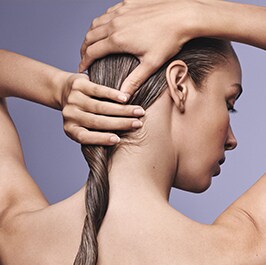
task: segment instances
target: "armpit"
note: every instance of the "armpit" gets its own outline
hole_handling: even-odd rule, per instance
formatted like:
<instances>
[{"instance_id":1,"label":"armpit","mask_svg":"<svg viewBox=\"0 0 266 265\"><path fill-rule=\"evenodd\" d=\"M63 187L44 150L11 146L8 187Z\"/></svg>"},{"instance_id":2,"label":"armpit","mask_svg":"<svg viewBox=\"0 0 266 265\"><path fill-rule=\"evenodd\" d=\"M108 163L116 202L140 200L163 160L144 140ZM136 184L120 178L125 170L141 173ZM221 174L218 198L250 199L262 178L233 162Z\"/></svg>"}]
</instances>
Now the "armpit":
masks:
<instances>
[{"instance_id":1,"label":"armpit","mask_svg":"<svg viewBox=\"0 0 266 265\"><path fill-rule=\"evenodd\" d=\"M214 223L214 225L224 227L228 233L228 244L234 249L238 249L240 255L243 253L247 253L246 259L251 261L245 264L266 264L266 175L263 175L254 185L221 214Z\"/></svg>"}]
</instances>

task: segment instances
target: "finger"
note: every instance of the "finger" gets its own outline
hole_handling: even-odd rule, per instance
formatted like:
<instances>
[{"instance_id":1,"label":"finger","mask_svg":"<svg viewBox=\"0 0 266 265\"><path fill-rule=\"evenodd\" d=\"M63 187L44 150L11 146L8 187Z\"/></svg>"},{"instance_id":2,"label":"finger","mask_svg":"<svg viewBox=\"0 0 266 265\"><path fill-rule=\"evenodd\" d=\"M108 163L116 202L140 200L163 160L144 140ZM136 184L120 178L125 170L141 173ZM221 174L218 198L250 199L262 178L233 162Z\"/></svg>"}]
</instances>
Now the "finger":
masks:
<instances>
[{"instance_id":1,"label":"finger","mask_svg":"<svg viewBox=\"0 0 266 265\"><path fill-rule=\"evenodd\" d=\"M102 27L108 24L112 19L118 16L119 15L115 12L110 12L94 19L88 32L87 33L82 45L80 52L81 58L84 56L87 47L92 44L107 37L108 29L111 26L107 27ZM119 9L123 4L119 5L116 5L118 6L112 10L115 11ZM122 13L122 12L123 11L119 12Z\"/></svg>"},{"instance_id":2,"label":"finger","mask_svg":"<svg viewBox=\"0 0 266 265\"><path fill-rule=\"evenodd\" d=\"M111 38L107 38L105 39L100 41L93 44L86 49L86 52L82 59L82 60L79 66L79 71L81 72L85 71L88 67L88 66L92 64L96 59L101 58L109 54L116 53L121 53L123 52L121 48L113 43L110 39Z\"/></svg>"},{"instance_id":3,"label":"finger","mask_svg":"<svg viewBox=\"0 0 266 265\"><path fill-rule=\"evenodd\" d=\"M96 84L84 78L80 78L75 80L72 86L72 93L73 95L73 91L75 91L85 94L85 95L90 97L91 96L99 98L109 99L117 102L124 103L128 101L128 97L122 92L119 90Z\"/></svg>"},{"instance_id":4,"label":"finger","mask_svg":"<svg viewBox=\"0 0 266 265\"><path fill-rule=\"evenodd\" d=\"M114 16L115 18L115 14L113 13L106 13L98 17L93 20L91 25L90 30L93 29L97 28L98 27L104 25L102 24L107 24Z\"/></svg>"},{"instance_id":5,"label":"finger","mask_svg":"<svg viewBox=\"0 0 266 265\"><path fill-rule=\"evenodd\" d=\"M102 40L108 37L108 35L105 27L99 27L92 30L88 31L81 47L80 54L82 59L84 55L85 55L87 47L98 41Z\"/></svg>"},{"instance_id":6,"label":"finger","mask_svg":"<svg viewBox=\"0 0 266 265\"><path fill-rule=\"evenodd\" d=\"M106 13L109 14L107 13L111 13L124 5L124 3L122 2L119 3L113 6L108 9L107 9Z\"/></svg>"},{"instance_id":7,"label":"finger","mask_svg":"<svg viewBox=\"0 0 266 265\"><path fill-rule=\"evenodd\" d=\"M120 138L117 135L109 133L95 132L90 131L85 128L74 126L71 131L66 134L72 139L81 144L94 145L105 145L110 146L116 144L120 142Z\"/></svg>"},{"instance_id":8,"label":"finger","mask_svg":"<svg viewBox=\"0 0 266 265\"><path fill-rule=\"evenodd\" d=\"M152 64L147 64L143 62L138 65L134 71L132 71L130 75L125 79L123 83L120 91L121 91L132 96L146 80L159 68L159 66L151 65Z\"/></svg>"},{"instance_id":9,"label":"finger","mask_svg":"<svg viewBox=\"0 0 266 265\"><path fill-rule=\"evenodd\" d=\"M88 84L85 86L84 87L83 91L85 95L100 98L109 99L114 101L123 103L127 102L128 98L127 97L124 93L119 90L113 88L105 87L107 86L98 85L92 82L90 82L88 86Z\"/></svg>"},{"instance_id":10,"label":"finger","mask_svg":"<svg viewBox=\"0 0 266 265\"><path fill-rule=\"evenodd\" d=\"M128 118L112 117L99 115L88 113L86 113L78 109L75 115L75 121L82 126L90 129L99 130L128 130L142 128L143 124L140 120L132 118Z\"/></svg>"},{"instance_id":11,"label":"finger","mask_svg":"<svg viewBox=\"0 0 266 265\"><path fill-rule=\"evenodd\" d=\"M133 117L133 116L138 117L142 116L146 113L145 112L140 106L132 105L123 105L115 103L106 102L92 99L84 96L85 98L79 102L81 108L85 111L96 114L112 116Z\"/></svg>"}]
</instances>

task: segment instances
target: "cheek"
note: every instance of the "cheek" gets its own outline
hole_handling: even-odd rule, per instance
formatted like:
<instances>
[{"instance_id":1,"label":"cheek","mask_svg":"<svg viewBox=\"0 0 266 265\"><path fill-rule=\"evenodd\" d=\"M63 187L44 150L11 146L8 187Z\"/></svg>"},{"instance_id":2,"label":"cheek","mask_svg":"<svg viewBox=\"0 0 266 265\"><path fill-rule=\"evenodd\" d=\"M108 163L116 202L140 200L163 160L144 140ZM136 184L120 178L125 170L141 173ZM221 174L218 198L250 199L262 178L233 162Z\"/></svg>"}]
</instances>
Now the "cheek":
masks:
<instances>
[{"instance_id":1,"label":"cheek","mask_svg":"<svg viewBox=\"0 0 266 265\"><path fill-rule=\"evenodd\" d=\"M221 143L222 147L224 147L228 134L230 122L230 120L229 116L228 111L227 112L220 116L220 121L217 125L217 133L216 131L217 142L219 141L220 145Z\"/></svg>"}]
</instances>

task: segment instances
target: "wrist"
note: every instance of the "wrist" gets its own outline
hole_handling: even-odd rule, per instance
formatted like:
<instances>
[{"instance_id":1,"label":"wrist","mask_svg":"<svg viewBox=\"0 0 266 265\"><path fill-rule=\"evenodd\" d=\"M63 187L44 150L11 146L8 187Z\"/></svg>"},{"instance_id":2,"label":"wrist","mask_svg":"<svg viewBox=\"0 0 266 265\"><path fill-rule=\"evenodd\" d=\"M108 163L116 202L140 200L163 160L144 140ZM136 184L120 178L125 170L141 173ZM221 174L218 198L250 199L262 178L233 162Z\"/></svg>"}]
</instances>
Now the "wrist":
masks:
<instances>
[{"instance_id":1,"label":"wrist","mask_svg":"<svg viewBox=\"0 0 266 265\"><path fill-rule=\"evenodd\" d=\"M65 92L66 89L68 88L67 81L70 76L74 74L72 73L67 72L59 70L58 71L54 76L52 81L53 93L53 98L54 104L56 107L56 109L61 110L63 109L63 103Z\"/></svg>"},{"instance_id":2,"label":"wrist","mask_svg":"<svg viewBox=\"0 0 266 265\"><path fill-rule=\"evenodd\" d=\"M188 32L190 36L190 40L191 39L202 37L208 37L210 34L210 29L212 18L210 17L214 14L211 13L214 11L210 10L213 8L211 2L208 0L196 0L198 1L193 1L193 4L190 10L190 15L187 27L188 27Z\"/></svg>"},{"instance_id":3,"label":"wrist","mask_svg":"<svg viewBox=\"0 0 266 265\"><path fill-rule=\"evenodd\" d=\"M204 36L203 32L205 32L206 24L205 15L206 9L207 4L208 6L208 1L204 0L194 0L192 1L186 1L183 5L182 13L180 10L180 4L178 1L174 11L174 15L176 22L172 25L175 25L175 32L177 33L177 37L179 42L181 41L182 45L183 45L190 40L196 38ZM176 16L178 11L179 17ZM180 24L181 21L181 26Z\"/></svg>"}]
</instances>

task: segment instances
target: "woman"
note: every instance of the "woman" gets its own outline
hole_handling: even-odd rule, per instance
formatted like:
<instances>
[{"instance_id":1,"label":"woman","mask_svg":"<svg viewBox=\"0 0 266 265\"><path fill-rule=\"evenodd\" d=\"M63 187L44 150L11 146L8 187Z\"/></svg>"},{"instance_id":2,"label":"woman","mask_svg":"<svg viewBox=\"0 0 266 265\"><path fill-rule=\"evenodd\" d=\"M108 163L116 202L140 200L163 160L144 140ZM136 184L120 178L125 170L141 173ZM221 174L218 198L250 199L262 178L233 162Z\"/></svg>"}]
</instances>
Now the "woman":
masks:
<instances>
[{"instance_id":1,"label":"woman","mask_svg":"<svg viewBox=\"0 0 266 265\"><path fill-rule=\"evenodd\" d=\"M53 262L57 264L68 264L68 259L73 253L72 247L76 244L75 248L78 244L78 239L77 230L81 231L81 219L85 216L84 209L78 209L80 212L74 212L78 207L76 206L82 204L82 196L77 195L69 199L67 203L63 201L61 204L50 207L46 209L46 213L44 210L32 211L37 209L36 205L30 205L30 201L23 201L23 208L21 208L19 212L24 212L24 214L16 215L16 218L9 219L10 223L5 223L3 236L2 239L6 240L7 249L1 248L3 251L3 263L18 264L23 261L26 264L36 263L36 256L40 259L42 259L45 264ZM255 264L251 258L253 257L250 253L255 254L252 252L243 252L243 247L246 251L247 246L245 241L241 241L240 244L235 244L235 248L233 252L229 251L227 246L228 242L235 243L234 238L231 237L230 232L234 230L234 236L237 236L245 238L250 233L257 243L256 232L253 231L254 225L251 224L249 219L242 215L243 212L239 212L239 217L237 211L234 211L238 207L242 208L242 204L244 203L248 206L250 203L245 203L245 201L251 201L254 193L258 196L260 193L260 188L265 180L263 178L259 184L255 186L252 190L236 203L228 212L232 211L229 216L233 217L232 213L235 213L235 217L237 219L226 218L226 214L221 218L217 222L212 228L203 226L190 221L175 212L168 208L164 212L162 208L161 209L159 201L154 207L160 207L158 209L149 213L151 221L149 224L149 234L151 237L148 243L147 236L145 232L145 241L141 240L135 242L131 242L131 244L123 245L123 249L128 250L133 255L134 250L131 246L137 245L141 247L140 243L144 243L144 245L149 245L152 241L156 247L159 240L163 242L167 241L167 243L172 242L171 240L177 240L178 237L172 238L152 238L152 232L159 227L164 228L166 233L161 233L158 235L169 235L169 228L173 233L172 227L178 228L177 234L171 235L174 236L188 236L187 241L182 241L182 244L185 249L177 248L179 253L185 252L190 248L187 258L196 259L199 257L204 258L200 251L207 250L212 251L218 251L219 253L215 252L211 255L215 255L213 263L230 264L233 258L239 254L241 254L241 258L245 259L245 263L248 259L248 264ZM176 99L175 103L176 109L180 110L180 112L187 111L187 105L184 106L184 102L188 102L186 91L184 88L184 81L178 84L182 89L178 90L177 96L173 93L177 90L173 90L171 97ZM144 253L136 251L140 258L154 258L154 249L150 248L150 250L153 250L152 253ZM22 251L20 254L24 257L18 259L18 256L7 255L19 246ZM234 80L230 80L239 83L240 81L239 73L235 72L237 65L233 65L233 61L230 69L234 69L234 78L231 76ZM141 200L141 206L147 207L150 212L151 210L151 206L149 198L146 200ZM165 253L166 249L160 250L165 262L166 260L166 253L169 260L172 258L170 248L169 252ZM229 129L228 133L230 141L229 148L234 148L236 144ZM75 215L76 222L74 221L72 216L71 230L64 220L70 220L72 214ZM39 225L38 229L32 229L31 234L27 233L29 228L32 228L32 225L37 222ZM241 232L234 226L238 224L238 218L242 225ZM230 99L228 103L230 109L232 107L234 99ZM181 64L175 66L181 67L181 71L183 68L183 77L185 73L184 69L186 67ZM173 242L172 247L176 247L180 246L180 242ZM107 229L107 233L115 230L116 224L113 223L113 226L111 230ZM44 239L45 243L40 246L39 238ZM116 242L111 242L112 245L121 249L121 246L117 245ZM197 233L199 240L192 240L192 238ZM119 258L124 258L124 263L128 263L129 261L126 256ZM116 221L117 217L111 214L111 220ZM240 92L238 87L238 90L233 97L236 98ZM60 254L64 252L65 260L62 260ZM44 206L43 202L39 202L39 209ZM134 230L130 231L137 238L139 234L136 234ZM156 256L156 261L162 265L162 262ZM200 184L201 188L209 186L205 183L204 185ZM216 240L221 238L221 236L223 239L217 244ZM206 249L201 247L203 246L202 242L207 242L205 245ZM256 252L259 258L263 259L259 252ZM262 212L263 208L259 209L255 208L256 211ZM67 230L68 236L67 238L63 236ZM47 255L50 250L55 255ZM186 232L190 231L190 234L184 235L184 231ZM29 255L28 249L30 249L33 255ZM131 223L127 223L127 228L130 228ZM206 259L206 263L211 257L209 255ZM71 236L77 240L70 240ZM49 235L48 235L46 230L51 231ZM223 250L226 254L226 257L223 256ZM49 243L51 249L47 250ZM195 257L191 257L191 252L192 252ZM120 234L116 234L117 240ZM216 165L217 172L218 174L218 165ZM134 208L134 205L132 205L134 209L138 210L139 208ZM103 251L108 255L110 254L106 251ZM60 223L60 226L56 226L57 223ZM136 213L136 218L140 217ZM229 259L227 260L229 261L221 259L223 258ZM120 208L122 211L127 209ZM156 225L159 221L160 226ZM219 249L220 242L221 242L221 248ZM180 76L182 79L182 75L178 72ZM209 98L215 99L209 95ZM127 195L130 200L130 194ZM180 258L180 257L176 256L173 258ZM13 261L9 260L13 258L15 259ZM144 202L148 202L143 206ZM257 202L257 206L261 205ZM105 237L105 241L109 238ZM132 186L132 189L137 187ZM146 211L141 214L146 214ZM113 247L108 245L108 248ZM30 258L35 258L35 259L30 260ZM203 119L203 112L201 112ZM137 229L139 233L141 230ZM182 262L185 264L186 260ZM197 261L194 260L195 265ZM139 264L141 262L135 261ZM240 259L237 260L241 263ZM177 115L176 111L174 115ZM14 231L16 227L17 231ZM127 237L128 239L133 237ZM168 260L166 264L169 264ZM177 124L174 125L176 128ZM179 259L178 264L181 260ZM162 219L162 214L164 215ZM163 226L161 224L164 222ZM122 237L126 234L123 234ZM168 247L170 244L167 244ZM165 198L161 198L165 200Z\"/></svg>"},{"instance_id":2,"label":"woman","mask_svg":"<svg viewBox=\"0 0 266 265\"><path fill-rule=\"evenodd\" d=\"M201 238L192 238L195 233L202 233L208 246L219 258L219 264L226 264L228 258L235 259L238 251L234 250L232 255L228 248L226 258L220 257L219 249L229 243L227 239L221 240L217 233L222 232L231 218L225 218L220 225L206 228L199 226L175 211L169 206L168 202L171 186L193 192L204 192L210 185L212 177L220 174L220 166L225 160L225 151L234 149L237 144L231 129L229 119L229 111L233 111L235 102L242 92L241 83L241 72L238 60L230 44L224 41L208 39L195 39L184 45L183 50L145 82L138 92L130 100L129 104L138 104L147 110L143 119L144 127L136 132L126 135L119 133L122 141L115 149L93 146L83 146L83 152L91 170L86 189L86 202L87 216L84 227L82 243L75 264L97 264L97 244L96 237L99 230L99 264L173 264L177 260L182 264L214 264L212 256L203 257L200 253L206 249L199 246L203 243ZM131 56L121 55L104 58L92 65L88 72L92 81L102 85L119 88L125 79L138 65L138 60ZM213 236L222 243L212 247L209 245ZM245 224L245 218L240 212L233 211ZM231 224L226 237L237 228ZM183 253L188 247L195 257ZM113 255L113 253L119 253L120 248L124 253ZM156 248L160 249L160 253L154 253ZM187 242L186 246L176 242ZM241 232L243 239L248 235ZM141 225L137 224L137 220L141 220ZM179 232L172 232L175 228Z\"/></svg>"},{"instance_id":3,"label":"woman","mask_svg":"<svg viewBox=\"0 0 266 265\"><path fill-rule=\"evenodd\" d=\"M141 264L173 264L177 262L185 264L229 264L249 260L250 264L264 264L265 242L262 238L265 220L260 216L264 207L258 200L255 208L252 199L255 193L263 201L264 192L260 195L261 186L265 181L265 177L223 214L210 226L199 224L187 218L168 205L168 197L171 186L200 193L209 187L212 176L219 174L220 166L224 161L224 151L233 149L237 146L229 122L229 111L233 109L235 101L241 94L241 73L238 61L230 45L224 41L201 39L187 43L181 52L145 83L138 93L132 97L132 103L138 103L147 109L143 130L134 132L126 138L116 150L95 146L83 146L83 152L91 168L88 189L84 187L71 197L50 207L31 182L23 166L18 141L4 105L1 106L2 136L6 143L6 149L1 148L9 155L9 159L5 159L6 171L11 178L17 174L23 175L18 191L8 194L6 190L3 205L6 211L2 212L1 259L2 264L71 264L75 258L79 243L84 219L85 223L81 247L74 264L97 264L97 248L96 235L99 230L98 240L99 248L98 264L120 264L124 263ZM125 78L138 64L137 60L129 56L112 56L94 64L90 70L92 80L119 87ZM120 75L115 76L106 70L111 69ZM87 216L84 206L85 192L86 198ZM108 174L110 186L109 194Z\"/></svg>"}]
</instances>

